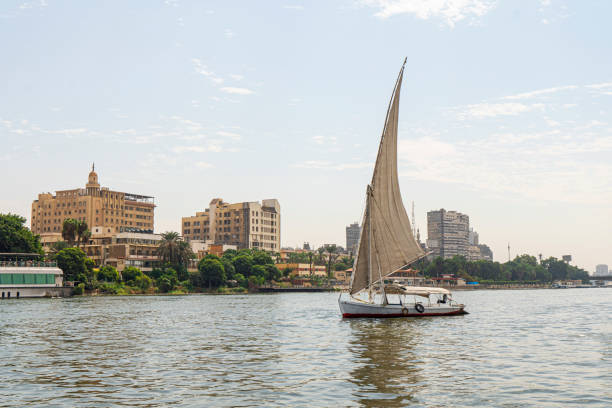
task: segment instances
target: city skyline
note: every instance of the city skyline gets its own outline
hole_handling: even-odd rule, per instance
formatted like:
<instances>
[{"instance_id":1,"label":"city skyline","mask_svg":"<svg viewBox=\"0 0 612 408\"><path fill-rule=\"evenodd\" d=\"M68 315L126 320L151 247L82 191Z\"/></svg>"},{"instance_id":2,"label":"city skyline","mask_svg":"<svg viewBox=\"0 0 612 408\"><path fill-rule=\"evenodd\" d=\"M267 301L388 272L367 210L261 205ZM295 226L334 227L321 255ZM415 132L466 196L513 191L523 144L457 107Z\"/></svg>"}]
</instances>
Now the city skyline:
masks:
<instances>
[{"instance_id":1,"label":"city skyline","mask_svg":"<svg viewBox=\"0 0 612 408\"><path fill-rule=\"evenodd\" d=\"M573 255L574 263L593 273L596 264L612 264L612 245L609 234L612 218L612 129L608 119L612 105L612 57L607 39L610 33L605 21L612 4L577 4L561 1L518 2L478 0L438 3L411 1L270 2L253 7L246 3L168 1L146 4L108 2L101 6L59 2L4 2L0 7L0 39L7 62L0 69L5 78L0 103L0 137L5 147L0 154L0 170L3 176L0 211L21 214L30 221L31 203L39 193L79 187L94 160L101 184L119 191L136 191L156 197L155 231L180 230L181 215L202 211L215 196L231 202L255 201L262 197L277 197L283 209L282 246L345 242L345 227L362 216L366 184L370 177L388 99L402 59L408 56L401 104L399 138L400 183L405 204L415 200L417 227L425 233L427 211L443 208L468 214L497 261L505 262L508 242L512 253L550 256Z\"/></svg>"}]
</instances>

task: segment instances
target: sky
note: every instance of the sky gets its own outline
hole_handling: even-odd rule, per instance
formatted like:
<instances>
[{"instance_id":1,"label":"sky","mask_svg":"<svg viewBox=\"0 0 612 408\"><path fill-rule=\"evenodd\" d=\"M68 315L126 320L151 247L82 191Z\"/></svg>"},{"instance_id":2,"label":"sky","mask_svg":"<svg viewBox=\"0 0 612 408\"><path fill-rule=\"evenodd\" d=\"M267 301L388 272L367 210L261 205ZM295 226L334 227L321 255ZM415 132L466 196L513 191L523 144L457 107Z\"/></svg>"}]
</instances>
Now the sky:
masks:
<instances>
[{"instance_id":1,"label":"sky","mask_svg":"<svg viewBox=\"0 0 612 408\"><path fill-rule=\"evenodd\" d=\"M612 264L612 27L609 23L612 1L515 0L345 0L193 1L179 0L115 1L5 0L0 3L0 189L0 211L30 216L31 202L42 192L84 187L93 161L101 184L115 190L155 196L155 231L180 230L181 217L203 210L215 196L232 203L277 198L281 206L281 238L283 246L345 244L345 227L361 218L389 98L403 59L407 58L400 105L399 146L400 187L407 210L414 200L416 224L426 239L426 211L443 208L468 214L472 226L501 262L522 253L549 256L573 255L573 263L592 272L599 263Z\"/></svg>"}]
</instances>

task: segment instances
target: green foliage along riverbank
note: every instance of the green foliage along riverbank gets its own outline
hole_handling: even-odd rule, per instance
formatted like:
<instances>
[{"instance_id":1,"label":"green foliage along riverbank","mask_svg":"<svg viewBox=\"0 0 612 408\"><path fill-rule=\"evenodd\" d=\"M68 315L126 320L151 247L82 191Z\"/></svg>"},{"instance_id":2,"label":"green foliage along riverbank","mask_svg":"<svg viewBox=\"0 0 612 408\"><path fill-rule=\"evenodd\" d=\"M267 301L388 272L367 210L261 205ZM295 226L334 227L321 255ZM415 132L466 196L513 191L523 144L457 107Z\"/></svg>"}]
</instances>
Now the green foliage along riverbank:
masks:
<instances>
[{"instance_id":1,"label":"green foliage along riverbank","mask_svg":"<svg viewBox=\"0 0 612 408\"><path fill-rule=\"evenodd\" d=\"M93 263L80 248L64 248L55 255L59 267L64 271L65 280L75 282L75 294L142 294L165 293L199 293L204 292L227 293L245 292L250 288L279 280L281 274L270 255L262 251L252 250L228 251L220 258L214 255L208 255L200 261L196 272L188 272L182 264L174 265L168 262L149 272L144 272L135 267L127 267L120 273L112 265L94 268Z\"/></svg>"},{"instance_id":2,"label":"green foliage along riverbank","mask_svg":"<svg viewBox=\"0 0 612 408\"><path fill-rule=\"evenodd\" d=\"M524 254L516 257L514 260L504 263L483 260L475 261L467 261L463 256L456 256L449 259L435 258L431 261L424 259L420 261L413 267L421 272L426 277L437 277L446 274L453 274L468 281L478 281L482 283L519 282L535 282L548 283L560 280L581 280L586 283L589 279L588 272L556 258L552 257L539 261L533 256Z\"/></svg>"}]
</instances>

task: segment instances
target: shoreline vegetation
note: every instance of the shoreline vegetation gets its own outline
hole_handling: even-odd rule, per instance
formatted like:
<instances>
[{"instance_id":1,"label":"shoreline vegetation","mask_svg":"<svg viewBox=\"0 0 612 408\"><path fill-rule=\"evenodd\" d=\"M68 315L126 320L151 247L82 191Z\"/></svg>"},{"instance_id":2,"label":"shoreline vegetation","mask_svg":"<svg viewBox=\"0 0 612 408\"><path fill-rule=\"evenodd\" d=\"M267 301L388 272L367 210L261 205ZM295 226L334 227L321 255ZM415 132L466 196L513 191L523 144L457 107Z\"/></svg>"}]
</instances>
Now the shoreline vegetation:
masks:
<instances>
[{"instance_id":1,"label":"shoreline vegetation","mask_svg":"<svg viewBox=\"0 0 612 408\"><path fill-rule=\"evenodd\" d=\"M158 266L149 271L142 271L134 266L128 266L120 272L112 265L96 266L94 261L86 256L82 248L91 234L86 223L72 219L65 219L62 230L63 241L54 242L49 253L45 255L38 235L34 235L25 225L25 218L11 214L0 214L0 252L13 253L35 253L57 262L64 274L64 282L74 282L74 295L98 295L212 294L241 294L255 292L262 286L283 289L306 287L336 290L348 287L347 282L336 281L334 271L345 271L353 266L353 258L339 253L337 245L327 245L308 253L290 253L285 263L290 264L309 264L312 271L314 265L325 266L326 276L297 276L292 268L277 269L275 261L280 255L254 249L228 250L220 256L208 254L198 262L197 269L187 270L195 257L188 243L176 232L164 232L158 250L160 261ZM549 287L554 281L573 280L587 283L590 277L586 271L554 257L544 259L525 254L505 263L484 260L468 261L460 255L446 260L438 257L431 260L423 259L411 265L412 270L429 280L446 275L461 278L468 282L479 282L479 285L449 286L452 290L489 289L521 289Z\"/></svg>"}]
</instances>

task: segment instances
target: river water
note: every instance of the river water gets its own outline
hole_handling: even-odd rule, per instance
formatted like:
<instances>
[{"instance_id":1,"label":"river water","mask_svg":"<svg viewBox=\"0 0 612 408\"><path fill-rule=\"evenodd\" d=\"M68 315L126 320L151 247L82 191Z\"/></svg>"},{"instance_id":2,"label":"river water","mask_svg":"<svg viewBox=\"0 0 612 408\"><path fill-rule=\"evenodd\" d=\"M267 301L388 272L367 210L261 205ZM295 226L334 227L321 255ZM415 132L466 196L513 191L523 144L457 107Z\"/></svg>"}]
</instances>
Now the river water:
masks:
<instances>
[{"instance_id":1,"label":"river water","mask_svg":"<svg viewBox=\"0 0 612 408\"><path fill-rule=\"evenodd\" d=\"M224 296L151 296L5 300L0 302L0 406L130 406L153 407L178 406L352 406L385 407L414 406L439 407L483 406L512 407L579 406L612 407L612 289L572 289L560 290L457 291L454 298L467 304L469 315L437 318L363 319L341 320L335 293L272 294Z\"/></svg>"}]
</instances>

